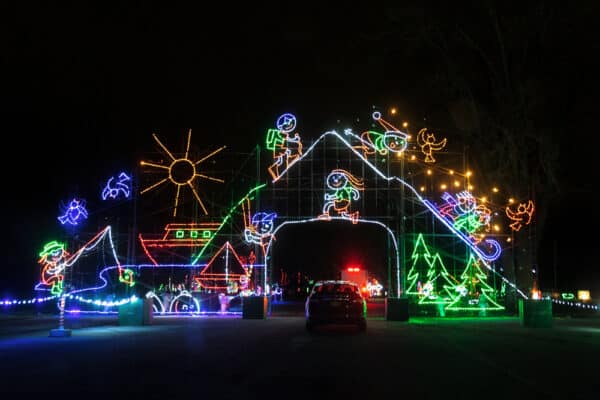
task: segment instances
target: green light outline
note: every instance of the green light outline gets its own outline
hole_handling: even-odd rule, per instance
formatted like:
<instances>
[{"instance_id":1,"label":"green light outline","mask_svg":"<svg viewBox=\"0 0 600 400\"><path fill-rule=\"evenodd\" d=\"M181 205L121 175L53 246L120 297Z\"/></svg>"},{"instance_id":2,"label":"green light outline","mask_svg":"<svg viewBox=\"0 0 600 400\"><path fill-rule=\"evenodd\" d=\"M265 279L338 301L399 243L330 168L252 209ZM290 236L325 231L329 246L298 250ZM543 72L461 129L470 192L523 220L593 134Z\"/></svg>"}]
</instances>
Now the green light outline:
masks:
<instances>
[{"instance_id":1,"label":"green light outline","mask_svg":"<svg viewBox=\"0 0 600 400\"><path fill-rule=\"evenodd\" d=\"M230 209L228 213L224 218L221 223L212 236L208 242L204 245L199 253L195 257L192 261L190 265L195 265L201 257L217 235L217 234L231 217L235 209L239 207L246 198L251 199L249 197L252 193L261 189L267 185L266 183L255 186L253 189L252 189L244 196L239 200L237 204Z\"/></svg>"}]
</instances>

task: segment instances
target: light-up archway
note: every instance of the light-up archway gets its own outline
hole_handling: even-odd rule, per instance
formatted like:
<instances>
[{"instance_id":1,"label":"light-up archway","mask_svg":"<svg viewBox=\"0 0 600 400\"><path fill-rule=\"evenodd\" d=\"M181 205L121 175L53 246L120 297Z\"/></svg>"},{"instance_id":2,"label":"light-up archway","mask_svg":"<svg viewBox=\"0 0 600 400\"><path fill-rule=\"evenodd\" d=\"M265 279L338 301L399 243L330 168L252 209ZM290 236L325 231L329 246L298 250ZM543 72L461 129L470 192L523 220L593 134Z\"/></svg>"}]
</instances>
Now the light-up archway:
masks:
<instances>
[{"instance_id":1,"label":"light-up archway","mask_svg":"<svg viewBox=\"0 0 600 400\"><path fill-rule=\"evenodd\" d=\"M397 241L393 231L389 229L386 225L378 221L373 221L359 218L356 224L361 224L376 225L384 228L393 244L393 250L394 258L393 256L396 283L395 285L397 297L400 297L400 266L399 249ZM313 218L309 219L292 221L286 221L279 225L277 227L273 232L266 249L266 259L270 261L270 256L275 245L276 241L273 239L282 228L292 226L299 224L306 224L325 223L329 222L318 218ZM264 269L264 276L263 278L264 282L268 282L269 263L267 263L267 268ZM331 217L331 220L342 221L347 221L347 218L339 217Z\"/></svg>"}]
</instances>

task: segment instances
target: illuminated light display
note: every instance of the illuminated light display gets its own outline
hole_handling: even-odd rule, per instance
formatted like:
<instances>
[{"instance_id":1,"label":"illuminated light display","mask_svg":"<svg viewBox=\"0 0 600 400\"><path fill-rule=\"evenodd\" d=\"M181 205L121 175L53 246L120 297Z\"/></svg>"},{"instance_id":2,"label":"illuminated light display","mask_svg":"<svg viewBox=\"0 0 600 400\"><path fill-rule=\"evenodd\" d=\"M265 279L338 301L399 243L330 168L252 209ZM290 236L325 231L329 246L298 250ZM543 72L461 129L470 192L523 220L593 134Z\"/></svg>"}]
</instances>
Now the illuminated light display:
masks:
<instances>
[{"instance_id":1,"label":"illuminated light display","mask_svg":"<svg viewBox=\"0 0 600 400\"><path fill-rule=\"evenodd\" d=\"M296 118L293 114L287 113L285 113L278 118L276 124L278 130L284 133L288 133L294 130L296 126Z\"/></svg>"},{"instance_id":2,"label":"illuminated light display","mask_svg":"<svg viewBox=\"0 0 600 400\"><path fill-rule=\"evenodd\" d=\"M562 300L552 299L552 302L562 305L565 305L573 307L586 308L597 310L600 310L600 307L597 305L588 304L584 304L579 302L576 303Z\"/></svg>"},{"instance_id":3,"label":"illuminated light display","mask_svg":"<svg viewBox=\"0 0 600 400\"><path fill-rule=\"evenodd\" d=\"M184 157L180 158L176 158L162 143L154 133L153 137L170 160L170 165L155 164L151 162L141 161L140 165L166 171L167 177L142 190L141 195L159 186L163 183L169 181L175 185L177 189L174 203L173 218L177 215L180 193L182 187L189 187L194 195L198 203L201 207L205 215L209 214L197 191L194 183L197 178L209 180L216 182L223 183L223 180L205 175L198 171L198 165L225 149L226 145L215 150L206 156L197 161L193 161L188 158L191 139L191 128L188 132L187 144Z\"/></svg>"},{"instance_id":4,"label":"illuminated light display","mask_svg":"<svg viewBox=\"0 0 600 400\"><path fill-rule=\"evenodd\" d=\"M54 295L42 298L35 298L24 300L0 300L0 305L6 306L23 305L34 304L39 303L43 303L57 298L58 296Z\"/></svg>"},{"instance_id":5,"label":"illuminated light display","mask_svg":"<svg viewBox=\"0 0 600 400\"><path fill-rule=\"evenodd\" d=\"M182 313L189 313L191 312L196 313L200 312L200 304L198 300L192 296L190 292L183 290L181 293L174 297L169 306L169 312Z\"/></svg>"},{"instance_id":6,"label":"illuminated light display","mask_svg":"<svg viewBox=\"0 0 600 400\"><path fill-rule=\"evenodd\" d=\"M448 273L438 253L431 254L428 247L425 243L423 234L419 234L416 239L411 257L412 262L411 267L407 274L407 285L406 294L418 298L420 304L443 304L451 302L453 298L456 284L458 283L452 275ZM441 284L438 284L438 278L442 278Z\"/></svg>"},{"instance_id":7,"label":"illuminated light display","mask_svg":"<svg viewBox=\"0 0 600 400\"><path fill-rule=\"evenodd\" d=\"M149 259L157 266L162 254L171 254L178 249L197 250L204 248L209 242L219 228L221 224L217 222L202 222L200 223L190 223L186 224L178 223L171 223L166 225L164 229L165 233L161 239L152 239L144 238L141 233L138 236L142 248ZM200 231L204 233L201 235L197 234Z\"/></svg>"},{"instance_id":8,"label":"illuminated light display","mask_svg":"<svg viewBox=\"0 0 600 400\"><path fill-rule=\"evenodd\" d=\"M133 295L129 297L114 301L97 300L87 299L82 297L78 295L69 295L68 298L76 300L82 303L90 304L102 307L117 307L128 303L132 303L138 300L137 296Z\"/></svg>"},{"instance_id":9,"label":"illuminated light display","mask_svg":"<svg viewBox=\"0 0 600 400\"><path fill-rule=\"evenodd\" d=\"M478 205L474 196L469 191L461 191L454 196L446 191L441 197L445 202L442 206L437 207L427 200L423 200L424 204L430 208L435 214L441 217L445 225L452 228L451 230L465 240L476 254L482 259L486 261L492 261L498 258L501 253L501 248L498 242L493 239L487 239L483 240L479 232L484 231L489 232L490 228L491 210L483 205Z\"/></svg>"},{"instance_id":10,"label":"illuminated light display","mask_svg":"<svg viewBox=\"0 0 600 400\"><path fill-rule=\"evenodd\" d=\"M202 287L212 287L216 290L225 289L229 291L233 282L239 283L241 287L248 278L248 264L252 268L253 262L243 263L231 245L224 245L225 249L211 244L223 226L231 221L227 226L234 225L232 219L237 207L241 206L244 213L244 226L243 237L248 243L259 244L263 251L263 262L266 284L267 267L267 256L272 240L276 239L274 235L282 226L289 223L316 222L320 219L318 215L315 219L299 221L287 221L275 227L274 221L277 216L276 212L258 212L254 214L250 213L250 199L247 195L236 205L231 208L225 218L208 230L197 227L193 229L174 229L171 233L173 237L165 235L163 239L149 239L145 236L139 235L140 242L148 244L153 241L158 242L165 239L181 242L171 245L155 243L150 246L143 246L146 253L153 264L152 267L162 267L166 265L157 263L158 259L154 252L161 248L174 248L183 242L205 239L205 243L201 247L194 244L180 247L196 247L200 249L199 253L188 251L192 259L192 264L182 264L183 268L203 266L207 285ZM368 139L362 136L364 141L369 142L373 153L367 153L364 146L355 146L350 150L372 170L380 177L390 182L397 182L413 191L417 200L421 201L426 208L431 212L434 218L439 220L474 253L470 258L479 258L478 268L485 267L497 274L491 267L488 262L498 257L501 249L495 240L485 239L484 235L476 234L480 231L489 229L489 224L492 214L490 209L482 205L469 202L468 196L474 197L470 194L464 196L464 204L459 201L460 195L455 196L456 204L444 215L437 206L418 195L415 190L402 179L396 176L387 176L372 163L367 160L367 155L376 153L385 155L394 150L384 146L381 137L372 136ZM432 252L426 260L424 255L425 267L421 275L421 280L417 281L417 297L424 305L426 301L447 304L451 302L456 306L454 296L469 297L468 284L446 281L439 277L454 279L446 270L438 253ZM360 190L364 190L362 180L354 178L358 181L357 187L349 183L346 188L351 192L340 195L340 200L347 201L347 205L343 204L336 208L336 203L338 191L344 189L345 185L340 188L332 187L328 180L335 171L341 175L349 174L349 171L339 169L331 171L326 180L328 191L324 194L325 202L323 213L324 219L349 220L354 224L362 222L378 223L387 229L394 241L396 248L396 255L398 255L395 234L384 224L359 218L359 212L351 209L351 202L361 199ZM312 145L302 153L302 146L300 142L300 149L291 160L284 159L286 164L281 163L276 175L272 174L274 184L287 172L290 166L303 159L305 155L309 153L319 141L328 136L337 136L345 145L350 145L348 137L345 141L335 132L326 132ZM295 118L287 117L277 121L277 131L281 136L272 138L273 150L285 143L280 139L294 130L296 126ZM134 271L142 266L136 266L130 268L118 267L120 272L119 281L124 282L133 282ZM179 186L184 186L188 184L188 180L182 181L181 174L169 171L169 176L145 190L147 191L169 180L179 179L178 194L179 196ZM205 252L210 252L211 259L205 264L196 264ZM224 271L216 272L205 268L210 265L214 268L221 264L224 258ZM235 274L241 272L236 267L235 258L246 273L235 279ZM400 287L398 274L401 268L396 267L398 297L404 289ZM351 136L353 141L358 140L363 143L347 129L346 137ZM173 216L176 215L179 200L176 196ZM116 186L113 178L110 193L114 193ZM330 216L331 208L335 210L338 216ZM166 153L170 155L169 151L155 138ZM171 161L167 160L167 164L181 159L171 157ZM187 149L189 150L191 132L189 132ZM164 170L168 170L155 163L154 167ZM181 164L180 168L187 171L186 165ZM163 310L169 309L170 304L165 304ZM379 122L380 116L374 114L374 118ZM191 163L189 159L186 151L185 159ZM117 191L117 196L126 193ZM213 254L213 249L218 249L217 254ZM356 170L353 165L349 170ZM113 198L108 193L106 198ZM247 204L248 213L244 212ZM188 298L182 298L182 303ZM470 305L475 304L472 299ZM458 307L464 306L461 302ZM158 311L161 306L157 304ZM249 260L249 256L243 260ZM168 168L173 167L172 163ZM364 214L362 209L360 214ZM223 237L222 233L219 237Z\"/></svg>"},{"instance_id":11,"label":"illuminated light display","mask_svg":"<svg viewBox=\"0 0 600 400\"><path fill-rule=\"evenodd\" d=\"M478 260L475 259L473 255L470 255L467 265L460 277L462 280L460 285L456 285L456 289L457 293L454 297L453 301L446 307L446 310L459 311L459 310L470 311L493 310L503 310L504 308L495 302L491 295L495 290L486 283L487 276L480 268Z\"/></svg>"},{"instance_id":12,"label":"illuminated light display","mask_svg":"<svg viewBox=\"0 0 600 400\"><path fill-rule=\"evenodd\" d=\"M369 296L374 297L381 296L383 291L383 285L382 285L375 279L371 280L367 282L366 286L366 290L367 290Z\"/></svg>"},{"instance_id":13,"label":"illuminated light display","mask_svg":"<svg viewBox=\"0 0 600 400\"><path fill-rule=\"evenodd\" d=\"M130 269L120 269L119 272L119 281L132 287L135 285L134 276L134 272Z\"/></svg>"},{"instance_id":14,"label":"illuminated light display","mask_svg":"<svg viewBox=\"0 0 600 400\"><path fill-rule=\"evenodd\" d=\"M203 255L206 249L216 236L216 235L223 227L227 222L231 220L232 216L236 210L246 202L254 198L252 197L267 185L265 184L260 184L249 190L247 194L240 199L237 204L230 208L229 212L227 214L223 219L213 235L207 243L193 259L191 264L195 265Z\"/></svg>"},{"instance_id":15,"label":"illuminated light display","mask_svg":"<svg viewBox=\"0 0 600 400\"><path fill-rule=\"evenodd\" d=\"M78 250L69 256L64 249L61 258L58 250L60 246L52 245L52 241L48 250L53 249L58 258L54 270L61 272L67 268L73 266L79 259L83 255L92 251L101 243L108 240L111 252L118 270L119 281L133 287L134 282L133 277L133 270L126 271L120 264L114 245L112 238L111 227L107 226L86 243ZM73 289L65 294L73 294L90 290L97 290L105 287L108 283L106 279L101 275L104 270L98 275L103 282L102 286L94 287L90 287L78 289ZM49 261L47 256L42 264L42 280L35 286L35 290L41 290L39 291L49 290L48 285L45 281L44 269ZM56 293L59 290L55 289Z\"/></svg>"},{"instance_id":16,"label":"illuminated light display","mask_svg":"<svg viewBox=\"0 0 600 400\"><path fill-rule=\"evenodd\" d=\"M247 197L242 204L245 228L244 231L244 237L246 242L260 245L264 256L265 254L266 247L271 238L274 227L274 220L278 215L275 213L260 212L252 215L250 209L250 201Z\"/></svg>"},{"instance_id":17,"label":"illuminated light display","mask_svg":"<svg viewBox=\"0 0 600 400\"><path fill-rule=\"evenodd\" d=\"M360 191L364 189L363 182L344 169L335 169L330 173L326 179L327 186L332 192L323 194L325 202L322 213L318 218L325 219L330 219L330 209L332 208L339 215L347 219L351 220L353 224L357 223L359 216L359 211L349 212L349 208L352 201L360 198Z\"/></svg>"},{"instance_id":18,"label":"illuminated light display","mask_svg":"<svg viewBox=\"0 0 600 400\"><path fill-rule=\"evenodd\" d=\"M244 276L248 279L248 270L231 244L227 241L214 255L200 272L198 276L194 278L202 288L213 290L227 290L230 284L234 282L241 284ZM237 262L232 262L233 259Z\"/></svg>"},{"instance_id":19,"label":"illuminated light display","mask_svg":"<svg viewBox=\"0 0 600 400\"><path fill-rule=\"evenodd\" d=\"M153 309L154 313L158 313L163 314L165 313L165 308L162 301L161 300L153 291L149 291L146 295L145 297L148 299L152 299L153 301ZM154 302L158 302L158 308L157 306Z\"/></svg>"},{"instance_id":20,"label":"illuminated light display","mask_svg":"<svg viewBox=\"0 0 600 400\"><path fill-rule=\"evenodd\" d=\"M394 257L396 274L395 275L397 292L396 293L397 297L400 297L401 293L400 284L400 268L399 247L395 236L392 230L388 226L381 222L376 220L369 220L357 218L357 223L374 224L385 228L394 246ZM288 225L312 223L317 222L323 222L322 218L317 217L313 218L293 221L285 221L281 224L277 226L273 233L273 235L277 234L278 230ZM339 217L333 216L329 218L332 220L347 221L348 219L344 217ZM267 246L266 254L269 254L273 244L272 239ZM264 270L264 278L266 282L267 267Z\"/></svg>"},{"instance_id":21,"label":"illuminated light display","mask_svg":"<svg viewBox=\"0 0 600 400\"><path fill-rule=\"evenodd\" d=\"M74 226L78 225L81 220L88 218L88 212L85 206L85 200L79 199L72 199L68 206L63 206L63 215L59 216L58 219L62 225L69 224Z\"/></svg>"},{"instance_id":22,"label":"illuminated light display","mask_svg":"<svg viewBox=\"0 0 600 400\"><path fill-rule=\"evenodd\" d=\"M427 163L433 163L437 160L433 157L433 152L442 150L445 146L447 141L445 138L440 141L436 143L436 139L434 133L427 133L427 128L422 128L417 135L417 143L421 148L422 153L426 156L424 161Z\"/></svg>"},{"instance_id":23,"label":"illuminated light display","mask_svg":"<svg viewBox=\"0 0 600 400\"><path fill-rule=\"evenodd\" d=\"M50 287L50 290L53 295L60 295L63 290L63 284L64 276L63 272L65 268L65 262L69 256L69 255L65 248L65 244L56 241L52 241L45 244L43 250L39 253L40 258L38 262L42 267L40 286L46 288Z\"/></svg>"},{"instance_id":24,"label":"illuminated light display","mask_svg":"<svg viewBox=\"0 0 600 400\"><path fill-rule=\"evenodd\" d=\"M361 143L361 145L353 147L361 150L364 158L377 153L381 155L386 155L390 152L400 154L408 147L408 135L398 129L388 122L382 119L380 112L374 112L372 116L386 131L384 134L378 132L369 130L362 133L360 137L354 134L351 129L344 130L344 134L353 137Z\"/></svg>"},{"instance_id":25,"label":"illuminated light display","mask_svg":"<svg viewBox=\"0 0 600 400\"><path fill-rule=\"evenodd\" d=\"M519 295L526 299L527 295L495 270L489 263L497 259L501 253L501 248L498 242L492 239L487 239L479 243L475 244L470 236L456 229L438 209L435 205L428 200L422 197L414 187L398 176L387 176L352 146L347 140L335 131L327 131L315 140L303 154L298 161L309 155L316 146L328 137L335 137L359 158L376 174L383 179L392 182L397 182L409 189L420 202L445 226L468 246L477 256L488 270L492 271L496 274L507 284L516 290ZM274 183L280 180L288 171L288 169L282 171L279 177L273 180Z\"/></svg>"},{"instance_id":26,"label":"illuminated light display","mask_svg":"<svg viewBox=\"0 0 600 400\"><path fill-rule=\"evenodd\" d=\"M529 225L531 221L535 208L534 207L534 203L530 200L526 203L520 203L518 206L516 211L511 210L508 205L505 210L506 214L511 221L513 221L509 226L515 231L519 231L523 225Z\"/></svg>"},{"instance_id":27,"label":"illuminated light display","mask_svg":"<svg viewBox=\"0 0 600 400\"><path fill-rule=\"evenodd\" d=\"M577 291L577 299L581 301L590 301L591 299L590 291L588 290L581 290Z\"/></svg>"},{"instance_id":28,"label":"illuminated light display","mask_svg":"<svg viewBox=\"0 0 600 400\"><path fill-rule=\"evenodd\" d=\"M121 192L125 198L129 198L131 194L131 179L125 172L121 172L116 180L115 177L111 177L106 184L101 194L102 200L106 200L109 198L113 199L117 199Z\"/></svg>"},{"instance_id":29,"label":"illuminated light display","mask_svg":"<svg viewBox=\"0 0 600 400\"><path fill-rule=\"evenodd\" d=\"M299 159L302 154L302 143L299 134L295 133L291 137L291 132L296 128L296 118L292 114L286 113L279 117L276 124L278 129L269 129L267 133L266 144L266 148L272 151L274 161L272 165L268 167L268 170L274 180L278 178L282 168L288 168Z\"/></svg>"}]
</instances>

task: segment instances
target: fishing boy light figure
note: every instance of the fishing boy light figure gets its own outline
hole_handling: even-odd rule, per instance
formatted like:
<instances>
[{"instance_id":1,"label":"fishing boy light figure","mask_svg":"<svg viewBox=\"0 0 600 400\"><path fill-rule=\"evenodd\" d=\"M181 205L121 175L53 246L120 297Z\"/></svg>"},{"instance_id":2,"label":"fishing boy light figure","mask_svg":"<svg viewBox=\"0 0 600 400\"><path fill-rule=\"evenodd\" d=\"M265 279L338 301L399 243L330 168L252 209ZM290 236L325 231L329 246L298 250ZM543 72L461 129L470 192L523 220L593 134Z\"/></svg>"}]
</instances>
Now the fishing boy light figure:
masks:
<instances>
[{"instance_id":1,"label":"fishing boy light figure","mask_svg":"<svg viewBox=\"0 0 600 400\"><path fill-rule=\"evenodd\" d=\"M50 290L53 295L60 295L63 290L63 286L64 276L62 272L64 271L69 254L65 249L65 245L56 241L53 241L46 244L40 253L38 263L42 265L41 284L44 286L49 286Z\"/></svg>"}]
</instances>

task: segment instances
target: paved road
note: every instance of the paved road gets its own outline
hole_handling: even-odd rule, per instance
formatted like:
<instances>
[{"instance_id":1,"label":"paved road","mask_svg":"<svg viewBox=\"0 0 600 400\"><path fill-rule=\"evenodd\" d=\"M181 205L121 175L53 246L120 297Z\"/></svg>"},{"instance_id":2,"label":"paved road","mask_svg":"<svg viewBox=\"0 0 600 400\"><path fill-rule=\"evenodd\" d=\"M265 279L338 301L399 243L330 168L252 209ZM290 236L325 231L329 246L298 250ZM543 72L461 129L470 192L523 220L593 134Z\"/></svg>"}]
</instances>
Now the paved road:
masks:
<instances>
[{"instance_id":1,"label":"paved road","mask_svg":"<svg viewBox=\"0 0 600 400\"><path fill-rule=\"evenodd\" d=\"M600 319L556 319L553 329L523 329L516 318L472 319L413 319L408 323L386 321L381 318L369 318L367 332L363 334L351 327L322 327L312 334L305 332L303 318L294 316L274 317L264 320L245 320L238 318L156 318L152 327L119 327L115 317L68 319L67 326L75 327L72 338L47 338L48 328L55 325L56 317L10 318L2 316L0 322L0 393L40 393L45 398L70 398L75 393L118 393L124 396L171 399L187 393L201 399L299 398L364 399L388 398L451 399L528 398L596 399L600 390Z\"/></svg>"}]
</instances>

